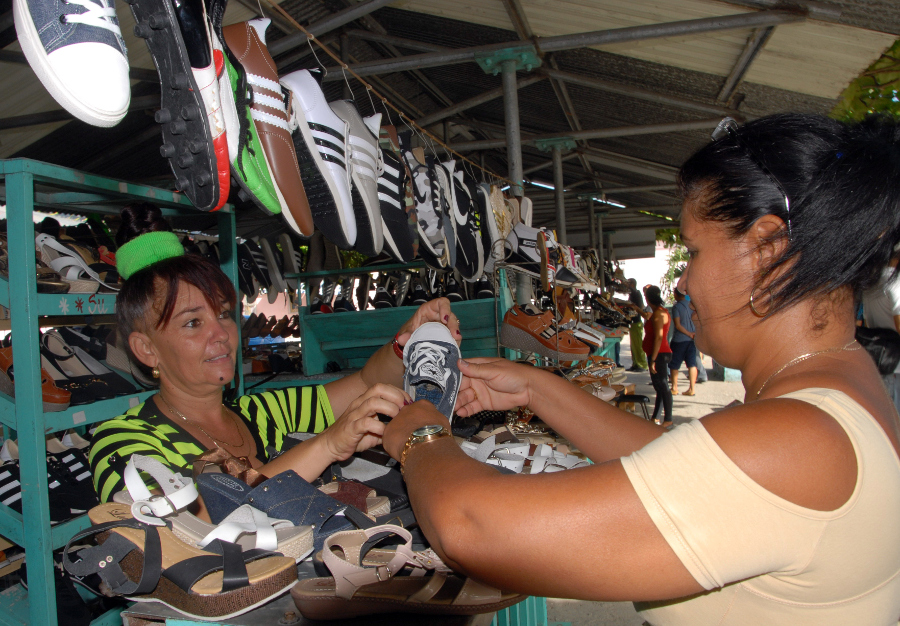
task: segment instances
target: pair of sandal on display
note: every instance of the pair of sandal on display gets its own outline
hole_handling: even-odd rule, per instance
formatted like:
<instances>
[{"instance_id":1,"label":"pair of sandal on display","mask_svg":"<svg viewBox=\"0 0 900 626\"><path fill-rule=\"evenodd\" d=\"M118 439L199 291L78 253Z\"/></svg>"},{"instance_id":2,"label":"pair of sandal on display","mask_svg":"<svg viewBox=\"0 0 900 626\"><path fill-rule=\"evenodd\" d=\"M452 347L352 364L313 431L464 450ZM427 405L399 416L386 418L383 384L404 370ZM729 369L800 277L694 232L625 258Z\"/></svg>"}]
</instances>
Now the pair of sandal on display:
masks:
<instances>
[{"instance_id":1,"label":"pair of sandal on display","mask_svg":"<svg viewBox=\"0 0 900 626\"><path fill-rule=\"evenodd\" d=\"M524 474L550 473L590 466L590 462L584 458L567 452L568 446L557 445L550 436L540 438L546 443L532 443L516 436L507 427L503 426L489 432L483 431L460 444L462 450L473 459L499 468L509 473Z\"/></svg>"},{"instance_id":2,"label":"pair of sandal on display","mask_svg":"<svg viewBox=\"0 0 900 626\"><path fill-rule=\"evenodd\" d=\"M451 573L432 550L413 550L412 534L401 526L376 524L377 514L386 510L387 498L375 496L373 490L339 483L329 489L315 488L291 471L257 483L254 487L226 473L201 473L196 478L214 524L205 523L184 510L198 496L193 482L150 458L134 455L125 472L127 491L115 495L115 502L94 507L88 514L94 526L73 536L66 548L64 562L67 572L80 579L99 573L105 591L137 601L162 603L185 615L202 620L222 620L241 615L290 590L300 613L310 619L337 619L384 612L404 612L467 615L495 611L521 601L525 597L499 591ZM321 549L316 558L332 575L297 581L296 562ZM165 495L153 495L139 472L148 472ZM374 547L389 535L398 535L405 543L387 548ZM96 536L99 545L73 549L90 536ZM367 512L338 500L337 495L354 501ZM252 481L252 469L240 473Z\"/></svg>"}]
</instances>

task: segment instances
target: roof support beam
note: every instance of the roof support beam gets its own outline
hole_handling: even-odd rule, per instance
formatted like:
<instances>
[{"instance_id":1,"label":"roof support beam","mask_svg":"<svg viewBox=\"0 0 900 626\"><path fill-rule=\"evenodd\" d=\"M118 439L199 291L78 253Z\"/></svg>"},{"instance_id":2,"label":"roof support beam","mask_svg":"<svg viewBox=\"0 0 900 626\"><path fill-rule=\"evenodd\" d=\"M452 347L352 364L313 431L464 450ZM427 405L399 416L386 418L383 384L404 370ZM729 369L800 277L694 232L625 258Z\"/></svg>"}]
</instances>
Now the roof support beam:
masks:
<instances>
[{"instance_id":1,"label":"roof support beam","mask_svg":"<svg viewBox=\"0 0 900 626\"><path fill-rule=\"evenodd\" d=\"M594 148L590 148L583 152L592 162L616 169L671 182L675 182L678 174L678 168L656 163L633 157Z\"/></svg>"},{"instance_id":2,"label":"roof support beam","mask_svg":"<svg viewBox=\"0 0 900 626\"><path fill-rule=\"evenodd\" d=\"M396 0L366 0L329 16L308 26L306 30L316 37L320 36L389 4ZM273 43L269 46L269 53L274 57L307 42L307 36L301 32L296 32Z\"/></svg>"},{"instance_id":3,"label":"roof support beam","mask_svg":"<svg viewBox=\"0 0 900 626\"><path fill-rule=\"evenodd\" d=\"M593 195L600 196L604 194L608 196L614 196L618 194L631 193L644 193L668 191L676 191L678 187L674 184L662 184L658 185L649 185L625 187L613 188L591 189L584 190L580 189L565 192L565 197L570 198L576 198L580 196ZM535 201L546 199L555 198L555 192L542 192L529 194L529 198Z\"/></svg>"},{"instance_id":4,"label":"roof support beam","mask_svg":"<svg viewBox=\"0 0 900 626\"><path fill-rule=\"evenodd\" d=\"M0 119L0 131L57 122L64 121L70 121L74 119L71 113L63 109L58 109L49 111L11 117ZM132 99L128 111L156 109L160 107L160 97L159 94L144 96Z\"/></svg>"},{"instance_id":5,"label":"roof support beam","mask_svg":"<svg viewBox=\"0 0 900 626\"><path fill-rule=\"evenodd\" d=\"M538 141L544 140L571 139L578 140L585 139L597 139L688 131L715 128L721 120L717 118L704 120L659 124L618 127L580 131L568 133L555 133L534 135L522 140L522 144L534 145ZM506 140L499 139L495 140L489 139L478 141L464 142L452 145L451 148L457 151L464 151L505 148L507 144Z\"/></svg>"},{"instance_id":6,"label":"roof support beam","mask_svg":"<svg viewBox=\"0 0 900 626\"><path fill-rule=\"evenodd\" d=\"M774 30L774 26L759 28L753 31L735 65L726 80L717 98L721 102L726 103L730 101L749 68L771 36Z\"/></svg>"},{"instance_id":7,"label":"roof support beam","mask_svg":"<svg viewBox=\"0 0 900 626\"><path fill-rule=\"evenodd\" d=\"M450 117L458 113L496 99L503 96L504 89L502 86L482 93L443 109L427 115L416 120L416 123L420 126L427 126ZM533 76L521 79L516 82L517 89L521 89L525 87L544 80L544 76Z\"/></svg>"},{"instance_id":8,"label":"roof support beam","mask_svg":"<svg viewBox=\"0 0 900 626\"><path fill-rule=\"evenodd\" d=\"M533 173L553 166L553 159L547 161L531 167L524 170L522 174L526 176ZM579 154L575 152L570 153L570 154L562 156L562 160L563 162L578 158Z\"/></svg>"},{"instance_id":9,"label":"roof support beam","mask_svg":"<svg viewBox=\"0 0 900 626\"><path fill-rule=\"evenodd\" d=\"M715 115L731 116L737 119L742 119L746 117L739 111L722 106L710 105L684 98L659 93L640 88L560 70L553 68L541 68L539 72L557 80L586 87L669 106Z\"/></svg>"},{"instance_id":10,"label":"roof support beam","mask_svg":"<svg viewBox=\"0 0 900 626\"><path fill-rule=\"evenodd\" d=\"M392 45L399 47L426 52L438 52L453 49L448 47L434 44L430 44L378 32L373 32L361 29L352 29L345 32L350 37L373 42Z\"/></svg>"},{"instance_id":11,"label":"roof support beam","mask_svg":"<svg viewBox=\"0 0 900 626\"><path fill-rule=\"evenodd\" d=\"M806 20L806 13L778 9L716 17L572 34L552 37L536 37L531 41L519 41L434 52L402 57L388 61L376 61L354 64L351 68L360 76L372 75L449 65L474 61L476 54L488 54L513 47L534 45L544 52L550 52L590 46L596 46L661 38L697 35L726 30L763 27ZM277 49L283 52L300 43L293 35L274 43L272 47L287 42ZM331 72L324 80L341 80L340 73Z\"/></svg>"}]
</instances>

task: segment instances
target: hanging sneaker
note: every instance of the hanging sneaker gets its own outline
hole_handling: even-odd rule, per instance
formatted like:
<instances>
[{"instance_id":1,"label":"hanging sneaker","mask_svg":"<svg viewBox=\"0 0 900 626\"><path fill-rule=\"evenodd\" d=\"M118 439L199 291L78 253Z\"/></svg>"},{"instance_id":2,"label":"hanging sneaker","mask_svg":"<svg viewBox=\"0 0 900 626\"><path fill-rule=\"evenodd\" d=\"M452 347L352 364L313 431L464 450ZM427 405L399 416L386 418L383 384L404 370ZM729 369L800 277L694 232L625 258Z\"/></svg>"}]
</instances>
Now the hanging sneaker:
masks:
<instances>
[{"instance_id":1,"label":"hanging sneaker","mask_svg":"<svg viewBox=\"0 0 900 626\"><path fill-rule=\"evenodd\" d=\"M251 261L250 265L253 277L261 288L269 290L272 286L272 282L269 273L265 257L261 249L251 238L238 245L239 255L243 254L245 258L249 257Z\"/></svg>"},{"instance_id":2,"label":"hanging sneaker","mask_svg":"<svg viewBox=\"0 0 900 626\"><path fill-rule=\"evenodd\" d=\"M380 127L379 142L382 152L383 172L378 181L378 190L381 207L386 250L399 261L406 263L416 257L418 246L417 218L415 208L415 201L412 191L412 183L408 168L402 157L399 140L395 126L388 125Z\"/></svg>"},{"instance_id":3,"label":"hanging sneaker","mask_svg":"<svg viewBox=\"0 0 900 626\"><path fill-rule=\"evenodd\" d=\"M200 90L204 107L203 111L209 125L215 158L215 167L217 175L219 200L211 211L219 210L227 202L230 191L230 163L224 116L220 96L220 82L225 72L223 51L214 49L207 19L204 2L200 1L187 1L175 4L175 11L182 29L182 34L189 31L190 35L186 40L193 77Z\"/></svg>"},{"instance_id":4,"label":"hanging sneaker","mask_svg":"<svg viewBox=\"0 0 900 626\"><path fill-rule=\"evenodd\" d=\"M285 93L279 83L275 64L265 45L265 31L271 21L266 18L259 18L250 21L230 25L223 28L224 43L239 64L241 74L245 77L252 94L250 113L255 125L267 165L272 175L281 208L281 213L288 225L297 233L306 236L312 235L314 228L311 212L301 178L296 154L290 132Z\"/></svg>"},{"instance_id":5,"label":"hanging sneaker","mask_svg":"<svg viewBox=\"0 0 900 626\"><path fill-rule=\"evenodd\" d=\"M335 115L346 123L348 128L347 147L352 184L351 195L357 230L355 249L364 255L372 257L380 254L383 247L383 236L381 210L378 195L378 178L382 170L381 153L377 139L380 123L380 114L363 119L351 100L340 100L329 104Z\"/></svg>"},{"instance_id":6,"label":"hanging sneaker","mask_svg":"<svg viewBox=\"0 0 900 626\"><path fill-rule=\"evenodd\" d=\"M210 5L210 19L213 29L211 36L214 52L222 55L224 68L219 77L219 92L225 127L232 181L237 189L238 199L251 203L268 215L280 214L281 208L273 179L249 109L251 93L241 66L232 60L233 56L221 42L221 21L217 26L214 18L216 3Z\"/></svg>"},{"instance_id":7,"label":"hanging sneaker","mask_svg":"<svg viewBox=\"0 0 900 626\"><path fill-rule=\"evenodd\" d=\"M283 258L283 265L285 274L296 274L303 271L303 261L302 256L297 245L288 233L282 233L278 238L278 242ZM296 290L299 286L298 279L285 277L285 282L290 290Z\"/></svg>"},{"instance_id":8,"label":"hanging sneaker","mask_svg":"<svg viewBox=\"0 0 900 626\"><path fill-rule=\"evenodd\" d=\"M457 260L457 226L458 220L454 217L453 198L453 187L450 181L450 174L444 166L431 157L426 157L425 161L430 169L431 191L431 197L434 211L442 216L445 237L447 241L447 248L448 253L447 268L455 268Z\"/></svg>"},{"instance_id":9,"label":"hanging sneaker","mask_svg":"<svg viewBox=\"0 0 900 626\"><path fill-rule=\"evenodd\" d=\"M404 388L414 401L425 399L429 401L452 422L454 408L459 390L461 379L458 362L461 357L460 350L446 326L436 322L428 322L420 326L412 335L404 347L403 362L406 372L404 376Z\"/></svg>"},{"instance_id":10,"label":"hanging sneaker","mask_svg":"<svg viewBox=\"0 0 900 626\"><path fill-rule=\"evenodd\" d=\"M400 137L403 148L402 154L413 178L413 186L419 243L419 255L430 266L437 269L445 268L448 264L447 240L444 234L444 216L440 211L436 211L432 199L431 169L427 163L422 148L409 148L410 133L403 133Z\"/></svg>"},{"instance_id":11,"label":"hanging sneaker","mask_svg":"<svg viewBox=\"0 0 900 626\"><path fill-rule=\"evenodd\" d=\"M194 77L193 68L204 68L212 63L209 40L199 26L204 17L202 0L193 0L183 3L177 12L170 0L134 0L131 7L136 23L134 29L135 35L145 40L159 74L161 86L161 106L153 118L161 125L163 140L159 153L167 159L174 174L177 189L185 194L198 210L209 211L219 206L220 192L216 154L203 96Z\"/></svg>"},{"instance_id":12,"label":"hanging sneaker","mask_svg":"<svg viewBox=\"0 0 900 626\"><path fill-rule=\"evenodd\" d=\"M60 2L44 0L13 0L13 10L16 34L25 57L38 78L53 98L73 116L91 125L102 127L112 127L119 123L127 113L130 102L130 85L127 53L116 14L113 0L72 0Z\"/></svg>"},{"instance_id":13,"label":"hanging sneaker","mask_svg":"<svg viewBox=\"0 0 900 626\"><path fill-rule=\"evenodd\" d=\"M480 230L480 218L474 206L474 186L470 187L465 180L463 170L455 171L455 161L451 160L443 164L449 173L452 189L452 208L456 225L457 261L455 267L460 273L463 279L472 283L480 277L484 269L484 252Z\"/></svg>"},{"instance_id":14,"label":"hanging sneaker","mask_svg":"<svg viewBox=\"0 0 900 626\"><path fill-rule=\"evenodd\" d=\"M541 268L540 264L541 260L540 251L538 247L539 230L528 227L519 222L509 234L506 241L511 251L507 257L507 261L538 276Z\"/></svg>"},{"instance_id":15,"label":"hanging sneaker","mask_svg":"<svg viewBox=\"0 0 900 626\"><path fill-rule=\"evenodd\" d=\"M352 249L357 239L357 226L351 196L351 184L347 161L348 124L331 110L317 78L319 73L314 74L308 70L298 70L281 78L281 83L291 94L291 121L292 137L300 168L300 172L310 205L315 226L331 241L342 249Z\"/></svg>"},{"instance_id":16,"label":"hanging sneaker","mask_svg":"<svg viewBox=\"0 0 900 626\"><path fill-rule=\"evenodd\" d=\"M475 205L480 217L482 244L484 255L484 272L493 272L494 262L506 260L506 239L501 236L491 203L491 185L483 183L476 186Z\"/></svg>"},{"instance_id":17,"label":"hanging sneaker","mask_svg":"<svg viewBox=\"0 0 900 626\"><path fill-rule=\"evenodd\" d=\"M382 149L383 171L378 180L378 195L381 210L385 249L393 258L400 262L406 263L412 260L415 254L413 244L415 231L410 228L409 217L405 205L406 170L398 156L392 152Z\"/></svg>"}]
</instances>

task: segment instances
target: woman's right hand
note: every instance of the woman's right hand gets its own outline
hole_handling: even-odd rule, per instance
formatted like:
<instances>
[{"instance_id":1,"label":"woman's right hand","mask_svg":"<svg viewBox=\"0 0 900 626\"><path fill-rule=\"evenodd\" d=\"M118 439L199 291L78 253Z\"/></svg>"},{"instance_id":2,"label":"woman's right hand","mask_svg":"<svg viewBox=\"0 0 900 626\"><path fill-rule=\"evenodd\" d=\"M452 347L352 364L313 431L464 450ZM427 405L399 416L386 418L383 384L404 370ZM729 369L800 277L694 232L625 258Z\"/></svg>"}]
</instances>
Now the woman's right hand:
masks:
<instances>
[{"instance_id":1,"label":"woman's right hand","mask_svg":"<svg viewBox=\"0 0 900 626\"><path fill-rule=\"evenodd\" d=\"M533 366L513 363L505 359L487 358L474 358L458 361L459 367L463 376L455 410L460 417L467 417L484 410L507 410L519 406L529 406L531 399L531 374L535 371Z\"/></svg>"},{"instance_id":2,"label":"woman's right hand","mask_svg":"<svg viewBox=\"0 0 900 626\"><path fill-rule=\"evenodd\" d=\"M371 387L367 391L351 402L343 414L327 429L321 434L334 461L347 460L353 453L363 451L381 443L381 437L384 432L385 424L379 420L378 415L382 414L391 418L395 417L401 408L412 401L405 391L389 385L380 383Z\"/></svg>"}]
</instances>

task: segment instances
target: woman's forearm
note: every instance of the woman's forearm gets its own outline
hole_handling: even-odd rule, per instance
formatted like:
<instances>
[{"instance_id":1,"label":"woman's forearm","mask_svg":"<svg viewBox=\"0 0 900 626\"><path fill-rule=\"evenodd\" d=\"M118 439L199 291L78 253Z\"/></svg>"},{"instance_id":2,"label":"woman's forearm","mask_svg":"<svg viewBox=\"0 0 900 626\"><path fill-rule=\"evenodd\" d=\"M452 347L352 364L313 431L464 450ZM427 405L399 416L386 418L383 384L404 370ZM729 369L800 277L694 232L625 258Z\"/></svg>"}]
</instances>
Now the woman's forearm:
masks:
<instances>
[{"instance_id":1,"label":"woman's forearm","mask_svg":"<svg viewBox=\"0 0 900 626\"><path fill-rule=\"evenodd\" d=\"M300 443L276 458L257 469L261 473L270 478L289 470L293 470L306 481L311 482L317 479L336 459L334 455L329 449L324 437L320 434Z\"/></svg>"},{"instance_id":2,"label":"woman's forearm","mask_svg":"<svg viewBox=\"0 0 900 626\"><path fill-rule=\"evenodd\" d=\"M617 408L559 377L544 371L535 370L531 379L531 400L528 407L553 429L574 444L596 464L630 454L658 436L664 431L659 427L630 413Z\"/></svg>"}]
</instances>

